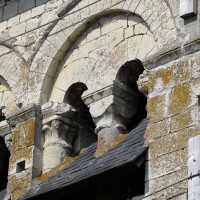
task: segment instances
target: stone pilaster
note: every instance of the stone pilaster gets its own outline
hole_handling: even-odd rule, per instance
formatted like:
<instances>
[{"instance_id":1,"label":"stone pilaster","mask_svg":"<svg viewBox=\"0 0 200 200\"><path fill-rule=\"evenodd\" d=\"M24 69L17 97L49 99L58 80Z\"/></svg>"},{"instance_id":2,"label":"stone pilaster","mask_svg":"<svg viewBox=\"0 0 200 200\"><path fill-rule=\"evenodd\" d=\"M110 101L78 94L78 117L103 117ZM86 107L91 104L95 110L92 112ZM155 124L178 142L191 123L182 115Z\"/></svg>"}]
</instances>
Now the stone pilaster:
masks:
<instances>
[{"instance_id":1,"label":"stone pilaster","mask_svg":"<svg viewBox=\"0 0 200 200\"><path fill-rule=\"evenodd\" d=\"M16 113L8 118L8 122L12 129L12 141L11 154L9 166L7 192L11 194L11 199L13 200L18 199L28 191L31 187L31 183L33 178L37 176L41 173L42 155L41 150L42 152L41 145L41 115L40 108L34 105L30 105L30 106Z\"/></svg>"}]
</instances>

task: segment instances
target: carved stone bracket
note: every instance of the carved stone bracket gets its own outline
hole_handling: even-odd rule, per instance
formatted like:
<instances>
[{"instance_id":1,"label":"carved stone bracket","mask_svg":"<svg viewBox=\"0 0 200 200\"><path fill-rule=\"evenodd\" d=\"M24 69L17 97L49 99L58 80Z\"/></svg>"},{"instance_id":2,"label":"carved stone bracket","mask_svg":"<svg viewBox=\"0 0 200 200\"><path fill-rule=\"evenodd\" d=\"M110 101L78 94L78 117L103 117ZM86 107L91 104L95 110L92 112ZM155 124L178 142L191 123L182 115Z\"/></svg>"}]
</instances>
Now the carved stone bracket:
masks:
<instances>
[{"instance_id":1,"label":"carved stone bracket","mask_svg":"<svg viewBox=\"0 0 200 200\"><path fill-rule=\"evenodd\" d=\"M137 82L139 91L142 92L147 98L148 92L148 77L150 72L148 71L150 70L145 69L147 70L143 70L145 71L140 75L138 80Z\"/></svg>"}]
</instances>

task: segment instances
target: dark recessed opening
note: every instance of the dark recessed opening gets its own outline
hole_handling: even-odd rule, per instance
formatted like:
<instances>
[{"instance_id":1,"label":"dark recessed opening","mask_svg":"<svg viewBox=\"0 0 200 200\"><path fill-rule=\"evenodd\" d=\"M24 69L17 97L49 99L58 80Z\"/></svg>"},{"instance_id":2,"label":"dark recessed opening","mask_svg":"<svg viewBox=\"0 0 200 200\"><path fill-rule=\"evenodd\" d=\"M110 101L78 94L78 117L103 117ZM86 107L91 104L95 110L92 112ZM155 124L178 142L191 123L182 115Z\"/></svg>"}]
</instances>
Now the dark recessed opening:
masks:
<instances>
[{"instance_id":1,"label":"dark recessed opening","mask_svg":"<svg viewBox=\"0 0 200 200\"><path fill-rule=\"evenodd\" d=\"M0 111L0 122L5 120L6 119L4 114L3 113L1 108Z\"/></svg>"},{"instance_id":2,"label":"dark recessed opening","mask_svg":"<svg viewBox=\"0 0 200 200\"><path fill-rule=\"evenodd\" d=\"M20 172L25 171L25 161L20 161L22 162L17 163L17 167L16 172L18 173L22 173Z\"/></svg>"},{"instance_id":3,"label":"dark recessed opening","mask_svg":"<svg viewBox=\"0 0 200 200\"><path fill-rule=\"evenodd\" d=\"M10 152L9 152L8 148L7 148L3 137L0 137L0 191L4 190L6 188L7 184L8 169L9 163Z\"/></svg>"},{"instance_id":4,"label":"dark recessed opening","mask_svg":"<svg viewBox=\"0 0 200 200\"><path fill-rule=\"evenodd\" d=\"M114 169L106 173L92 178L83 182L78 183L69 187L54 193L48 194L45 196L37 198L35 199L46 199L53 200L58 199L78 200L82 199L93 200L130 200L134 197L144 195L145 189L145 161L139 168L131 164L127 166L120 168Z\"/></svg>"},{"instance_id":5,"label":"dark recessed opening","mask_svg":"<svg viewBox=\"0 0 200 200\"><path fill-rule=\"evenodd\" d=\"M147 100L143 93L141 93L138 89L137 81L141 73L142 74L144 70L144 69L143 65L141 61L137 59L131 61L129 61L122 65L118 71L116 77L115 82L117 82L121 84L126 86L128 90L133 91L130 93L133 93L134 99L132 102L128 100L127 101L130 107L131 104L134 111L135 109L135 114L132 118L127 124L127 128L129 132L130 131L137 126L139 122L147 116L146 107Z\"/></svg>"}]
</instances>

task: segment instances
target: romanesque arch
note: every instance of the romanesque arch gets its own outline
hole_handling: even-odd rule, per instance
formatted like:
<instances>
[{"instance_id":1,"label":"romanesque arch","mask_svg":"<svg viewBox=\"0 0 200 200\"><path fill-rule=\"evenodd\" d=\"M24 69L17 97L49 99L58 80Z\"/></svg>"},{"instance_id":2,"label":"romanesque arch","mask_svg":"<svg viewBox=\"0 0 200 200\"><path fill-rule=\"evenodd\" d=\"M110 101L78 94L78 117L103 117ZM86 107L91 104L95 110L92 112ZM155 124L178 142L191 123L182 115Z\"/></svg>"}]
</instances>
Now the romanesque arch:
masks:
<instances>
[{"instance_id":1,"label":"romanesque arch","mask_svg":"<svg viewBox=\"0 0 200 200\"><path fill-rule=\"evenodd\" d=\"M139 15L148 25L150 31L153 35L157 44L157 47L160 48L164 47L165 45L173 42L176 36L176 28L170 10L165 2L161 1L118 1L116 0L111 3L100 2L102 1L93 2L90 6L85 1L81 1L75 8L68 13L68 16L62 18L50 33L45 42L43 43L33 61L30 71L37 71L38 73L42 73L41 77L42 81L38 86L38 91L40 94L40 103L46 102L49 98L48 96L51 90L51 87L49 87L54 80L54 75L58 70L59 63L71 46L80 36L87 28L89 24L98 19L102 16L102 14L113 12L125 12L125 11ZM161 33L163 37L158 38ZM77 9L82 7L82 10Z\"/></svg>"},{"instance_id":2,"label":"romanesque arch","mask_svg":"<svg viewBox=\"0 0 200 200\"><path fill-rule=\"evenodd\" d=\"M63 102L63 98L66 91L70 85L76 82L82 82L87 85L88 89L83 95L84 96L106 87L112 84L118 70L126 62L137 58L142 60L156 51L156 43L152 34L149 29L148 25L146 23L141 17L127 12L114 12L114 13L101 17L86 30L76 41L73 46L67 54L63 63L57 69L58 76L56 78L54 86L52 89L49 100Z\"/></svg>"}]
</instances>

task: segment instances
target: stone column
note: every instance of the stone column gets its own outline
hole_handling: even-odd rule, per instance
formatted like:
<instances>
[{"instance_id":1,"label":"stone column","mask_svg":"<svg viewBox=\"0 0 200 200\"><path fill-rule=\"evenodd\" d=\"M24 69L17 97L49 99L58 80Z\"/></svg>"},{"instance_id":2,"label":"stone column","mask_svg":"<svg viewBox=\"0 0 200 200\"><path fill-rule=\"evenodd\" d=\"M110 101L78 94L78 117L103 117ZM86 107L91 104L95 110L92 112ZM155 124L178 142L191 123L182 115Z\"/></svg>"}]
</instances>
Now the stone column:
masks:
<instances>
[{"instance_id":1,"label":"stone column","mask_svg":"<svg viewBox=\"0 0 200 200\"><path fill-rule=\"evenodd\" d=\"M100 92L93 95L94 96L89 98L97 100L89 105L91 114L94 120L96 127L95 132L98 136L98 148L104 148L104 146L112 144L113 140L120 134L124 134L127 133L127 126L131 121L137 112L137 106L139 99L139 91L135 90L129 88L123 84L116 81L113 85Z\"/></svg>"},{"instance_id":2,"label":"stone column","mask_svg":"<svg viewBox=\"0 0 200 200\"><path fill-rule=\"evenodd\" d=\"M44 142L43 149L44 147L43 156L43 172L46 172L56 167L57 166L69 156L72 156L74 152L73 145L74 139L78 136L78 132L74 126L73 128L73 123L70 119L57 115L55 115L45 120L45 125L43 126Z\"/></svg>"}]
</instances>

